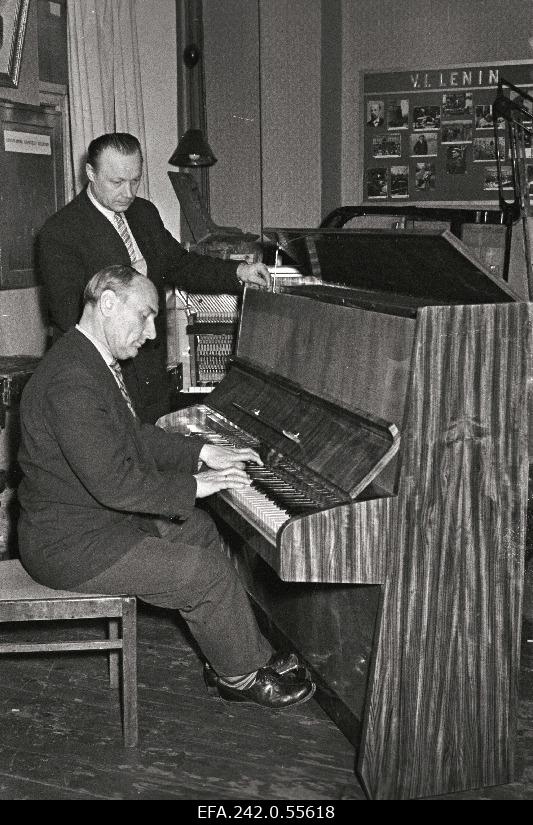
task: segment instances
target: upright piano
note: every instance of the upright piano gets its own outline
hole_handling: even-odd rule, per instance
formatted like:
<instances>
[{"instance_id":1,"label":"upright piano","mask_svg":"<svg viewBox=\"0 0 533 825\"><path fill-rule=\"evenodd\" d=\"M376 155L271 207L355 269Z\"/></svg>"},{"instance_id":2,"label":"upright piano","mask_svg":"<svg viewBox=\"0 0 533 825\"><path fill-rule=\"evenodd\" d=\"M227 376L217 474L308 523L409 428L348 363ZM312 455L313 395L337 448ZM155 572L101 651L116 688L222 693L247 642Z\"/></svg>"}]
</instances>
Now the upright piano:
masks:
<instances>
[{"instance_id":1,"label":"upright piano","mask_svg":"<svg viewBox=\"0 0 533 825\"><path fill-rule=\"evenodd\" d=\"M273 634L298 651L315 675L318 700L357 749L356 770L370 798L399 799L432 796L513 781L528 471L527 426L527 386L532 310L503 281L490 273L450 231L318 229L301 234L301 253L320 269L321 281L270 292L248 290L244 296L236 353L228 373L203 404L161 418L161 426L221 443L256 446L266 467L250 470L254 486L244 493L223 492L211 498L209 506L229 538L230 552L249 592Z\"/></svg>"}]
</instances>

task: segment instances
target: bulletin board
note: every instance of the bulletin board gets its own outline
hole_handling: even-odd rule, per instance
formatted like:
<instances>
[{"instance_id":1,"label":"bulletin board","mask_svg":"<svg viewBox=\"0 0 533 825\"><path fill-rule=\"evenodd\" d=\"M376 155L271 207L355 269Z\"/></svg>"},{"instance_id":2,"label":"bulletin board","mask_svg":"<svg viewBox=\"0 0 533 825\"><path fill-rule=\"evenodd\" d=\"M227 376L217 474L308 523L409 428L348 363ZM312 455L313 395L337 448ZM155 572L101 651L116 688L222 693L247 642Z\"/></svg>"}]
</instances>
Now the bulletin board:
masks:
<instances>
[{"instance_id":1,"label":"bulletin board","mask_svg":"<svg viewBox=\"0 0 533 825\"><path fill-rule=\"evenodd\" d=\"M496 151L500 159L504 195L512 201L513 187L509 140L505 121L499 117L495 127L492 116L492 104L497 94L500 78L532 95L533 85L533 61L470 65L430 69L419 69L391 72L372 72L363 74L364 126L364 202L450 202L499 203ZM526 135L526 158L532 158L528 168L529 180L533 181L533 162L531 138Z\"/></svg>"}]
</instances>

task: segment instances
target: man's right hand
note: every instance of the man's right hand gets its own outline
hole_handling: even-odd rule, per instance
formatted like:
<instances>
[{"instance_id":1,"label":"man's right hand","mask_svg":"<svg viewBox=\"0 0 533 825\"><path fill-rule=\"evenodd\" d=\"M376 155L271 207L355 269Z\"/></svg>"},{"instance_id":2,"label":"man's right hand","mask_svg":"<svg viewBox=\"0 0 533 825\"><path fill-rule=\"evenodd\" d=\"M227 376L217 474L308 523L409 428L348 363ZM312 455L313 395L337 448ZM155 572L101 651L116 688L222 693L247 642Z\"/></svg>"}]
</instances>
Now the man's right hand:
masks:
<instances>
[{"instance_id":1,"label":"man's right hand","mask_svg":"<svg viewBox=\"0 0 533 825\"><path fill-rule=\"evenodd\" d=\"M231 467L223 470L207 470L193 475L197 483L197 489L196 498L203 498L225 489L242 489L251 485L251 480L244 470L236 467Z\"/></svg>"}]
</instances>

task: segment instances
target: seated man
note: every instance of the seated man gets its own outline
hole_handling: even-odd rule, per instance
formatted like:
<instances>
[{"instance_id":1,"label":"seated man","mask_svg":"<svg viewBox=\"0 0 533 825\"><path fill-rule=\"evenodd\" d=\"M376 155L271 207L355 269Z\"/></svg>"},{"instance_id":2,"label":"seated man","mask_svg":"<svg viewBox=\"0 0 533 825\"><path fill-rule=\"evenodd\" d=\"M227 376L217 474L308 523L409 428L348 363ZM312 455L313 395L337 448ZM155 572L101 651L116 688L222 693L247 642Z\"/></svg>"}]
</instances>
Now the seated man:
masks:
<instances>
[{"instance_id":1,"label":"seated man","mask_svg":"<svg viewBox=\"0 0 533 825\"><path fill-rule=\"evenodd\" d=\"M237 489L251 483L245 471L246 462L262 463L256 451L215 446L141 422L134 412L117 361L134 357L145 341L154 339L158 302L156 286L128 265L114 265L95 274L85 288L82 319L50 349L26 386L21 401L21 466L19 539L21 560L34 579L51 587L86 592L135 595L148 603L180 611L206 657L206 680L225 700L253 702L276 709L308 700L315 689L295 655L275 654L259 631L245 591L233 567L222 550L220 538L211 517L195 506L195 501L224 489Z\"/></svg>"}]
</instances>

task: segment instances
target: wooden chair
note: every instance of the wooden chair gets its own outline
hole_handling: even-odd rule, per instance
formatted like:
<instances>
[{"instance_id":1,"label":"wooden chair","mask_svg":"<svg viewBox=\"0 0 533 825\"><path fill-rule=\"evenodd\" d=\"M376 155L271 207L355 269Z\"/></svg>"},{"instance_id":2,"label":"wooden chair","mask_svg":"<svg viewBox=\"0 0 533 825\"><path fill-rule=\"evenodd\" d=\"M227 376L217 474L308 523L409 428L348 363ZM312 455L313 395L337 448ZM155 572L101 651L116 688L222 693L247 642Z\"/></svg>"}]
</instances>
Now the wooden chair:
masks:
<instances>
[{"instance_id":1,"label":"wooden chair","mask_svg":"<svg viewBox=\"0 0 533 825\"><path fill-rule=\"evenodd\" d=\"M26 572L18 560L0 561L0 623L40 621L77 620L101 618L108 621L108 639L74 639L70 641L44 641L32 643L12 642L0 642L0 654L19 654L39 652L57 652L105 650L109 652L109 678L111 687L118 688L120 679L122 686L122 712L124 745L133 748L138 741L136 654L136 601L135 597L77 593L54 590L36 583Z\"/></svg>"}]
</instances>

